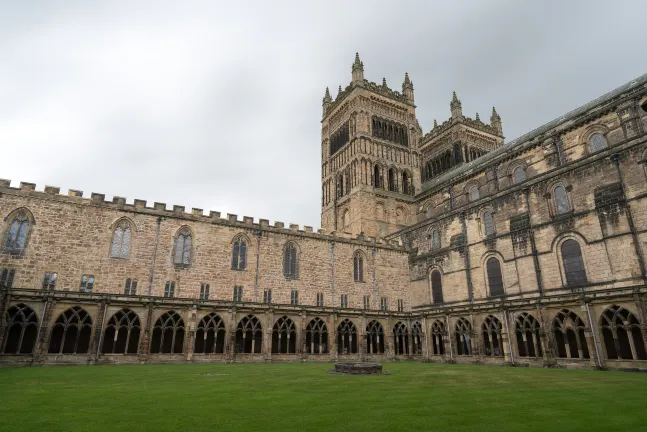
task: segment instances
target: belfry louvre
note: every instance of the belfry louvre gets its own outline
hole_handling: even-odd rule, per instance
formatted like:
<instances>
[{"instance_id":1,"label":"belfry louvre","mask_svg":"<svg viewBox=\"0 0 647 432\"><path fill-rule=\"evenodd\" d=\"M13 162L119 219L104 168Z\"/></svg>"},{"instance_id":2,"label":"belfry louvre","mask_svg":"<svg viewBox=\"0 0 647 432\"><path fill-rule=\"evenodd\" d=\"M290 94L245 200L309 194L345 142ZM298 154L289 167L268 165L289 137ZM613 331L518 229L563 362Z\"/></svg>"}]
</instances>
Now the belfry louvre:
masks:
<instances>
[{"instance_id":1,"label":"belfry louvre","mask_svg":"<svg viewBox=\"0 0 647 432\"><path fill-rule=\"evenodd\" d=\"M71 364L381 360L394 359L441 362L507 364L580 368L647 369L647 275L645 256L647 237L647 74L640 77L510 142L504 139L502 118L494 107L488 122L466 116L457 93L449 94L451 116L424 134L416 118L413 81L405 73L401 92L364 79L364 66L358 55L351 67L351 82L333 98L326 88L321 123L322 230L277 222L193 209L118 197L108 202L100 192L86 197L77 189L61 195L60 188L23 182L12 188L10 180L0 180L1 245L0 256L0 364Z\"/></svg>"}]
</instances>

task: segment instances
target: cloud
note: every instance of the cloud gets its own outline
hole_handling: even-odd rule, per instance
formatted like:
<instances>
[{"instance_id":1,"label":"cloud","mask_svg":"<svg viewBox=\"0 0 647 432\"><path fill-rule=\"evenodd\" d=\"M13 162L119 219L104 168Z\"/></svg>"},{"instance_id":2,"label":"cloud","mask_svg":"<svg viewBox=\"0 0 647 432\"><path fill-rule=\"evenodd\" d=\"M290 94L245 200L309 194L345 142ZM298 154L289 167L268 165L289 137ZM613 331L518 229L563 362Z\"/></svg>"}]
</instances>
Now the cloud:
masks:
<instances>
[{"instance_id":1,"label":"cloud","mask_svg":"<svg viewBox=\"0 0 647 432\"><path fill-rule=\"evenodd\" d=\"M487 119L494 104L503 119L504 133L512 139L645 72L641 32L647 4L635 1L616 8L603 1L567 2L471 1L465 2L402 1L310 2L285 1L213 2L15 2L4 5L0 20L0 141L4 150L1 177L83 190L213 210L311 225L320 226L320 136L321 98L327 85L335 96L338 85L347 86L355 50L360 52L368 79L379 83L384 76L392 88L399 89L406 70L414 80L418 119L426 132L436 117L440 122L448 117L451 92L456 89L466 114Z\"/></svg>"}]
</instances>

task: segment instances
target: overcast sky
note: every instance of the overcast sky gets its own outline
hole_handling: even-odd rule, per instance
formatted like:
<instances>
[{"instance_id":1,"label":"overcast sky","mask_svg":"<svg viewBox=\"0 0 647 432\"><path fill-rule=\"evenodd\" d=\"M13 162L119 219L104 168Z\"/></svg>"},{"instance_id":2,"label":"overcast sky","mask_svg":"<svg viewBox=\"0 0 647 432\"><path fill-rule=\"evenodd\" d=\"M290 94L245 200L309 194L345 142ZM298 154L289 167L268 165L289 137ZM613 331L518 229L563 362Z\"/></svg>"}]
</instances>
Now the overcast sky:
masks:
<instances>
[{"instance_id":1,"label":"overcast sky","mask_svg":"<svg viewBox=\"0 0 647 432\"><path fill-rule=\"evenodd\" d=\"M356 50L365 64L365 78L380 83L384 76L389 86L399 91L406 70L414 83L418 119L425 132L448 117L452 90L462 99L464 114L473 117L477 111L486 122L494 104L502 118L506 142L647 72L645 32L646 1L430 1L203 1L0 1L0 142L3 151L0 178L34 182L41 191L45 184L83 190L88 198L91 192L148 200L150 207L154 201L218 211L320 227L320 136L321 100L328 85L334 99L339 85L347 86Z\"/></svg>"}]
</instances>

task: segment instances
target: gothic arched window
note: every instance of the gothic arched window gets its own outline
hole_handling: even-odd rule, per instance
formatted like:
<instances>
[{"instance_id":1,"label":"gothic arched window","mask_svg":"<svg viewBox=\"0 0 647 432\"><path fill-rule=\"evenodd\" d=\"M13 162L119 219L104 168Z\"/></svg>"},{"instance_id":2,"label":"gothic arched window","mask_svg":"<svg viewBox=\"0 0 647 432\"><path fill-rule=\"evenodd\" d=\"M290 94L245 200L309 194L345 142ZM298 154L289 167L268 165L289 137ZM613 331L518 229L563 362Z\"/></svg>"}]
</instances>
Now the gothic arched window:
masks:
<instances>
[{"instance_id":1,"label":"gothic arched window","mask_svg":"<svg viewBox=\"0 0 647 432\"><path fill-rule=\"evenodd\" d=\"M608 359L647 360L647 354L641 332L639 322L633 314L624 308L615 305L606 309L601 318L601 328Z\"/></svg>"},{"instance_id":2,"label":"gothic arched window","mask_svg":"<svg viewBox=\"0 0 647 432\"><path fill-rule=\"evenodd\" d=\"M502 341L501 337L502 327L501 323L496 317L489 315L484 321L482 328L484 347L484 354L487 356L503 356L503 350L501 342Z\"/></svg>"},{"instance_id":3,"label":"gothic arched window","mask_svg":"<svg viewBox=\"0 0 647 432\"><path fill-rule=\"evenodd\" d=\"M244 270L246 267L246 258L247 244L245 240L241 235L235 241L233 245L232 262L232 269L237 270Z\"/></svg>"},{"instance_id":4,"label":"gothic arched window","mask_svg":"<svg viewBox=\"0 0 647 432\"><path fill-rule=\"evenodd\" d=\"M490 291L490 296L495 296L504 295L504 291L502 275L500 263L497 258L492 257L487 260L486 266L487 270L488 283Z\"/></svg>"},{"instance_id":5,"label":"gothic arched window","mask_svg":"<svg viewBox=\"0 0 647 432\"><path fill-rule=\"evenodd\" d=\"M185 329L183 320L179 314L173 311L165 312L156 322L153 331L150 354L165 353L182 353L185 333Z\"/></svg>"},{"instance_id":6,"label":"gothic arched window","mask_svg":"<svg viewBox=\"0 0 647 432\"><path fill-rule=\"evenodd\" d=\"M442 355L445 353L444 340L445 334L445 330L443 322L439 320L435 320L432 325L432 346L434 355Z\"/></svg>"},{"instance_id":7,"label":"gothic arched window","mask_svg":"<svg viewBox=\"0 0 647 432\"><path fill-rule=\"evenodd\" d=\"M216 314L212 312L205 316L200 322L197 327L195 339L195 345L194 352L201 354L224 353L225 343L225 327L222 319Z\"/></svg>"},{"instance_id":8,"label":"gothic arched window","mask_svg":"<svg viewBox=\"0 0 647 432\"><path fill-rule=\"evenodd\" d=\"M317 317L310 321L306 328L306 351L310 354L321 354L328 353L328 336L326 324L323 320Z\"/></svg>"},{"instance_id":9,"label":"gothic arched window","mask_svg":"<svg viewBox=\"0 0 647 432\"><path fill-rule=\"evenodd\" d=\"M382 183L381 178L379 165L375 164L374 169L373 184L375 188L382 188Z\"/></svg>"},{"instance_id":10,"label":"gothic arched window","mask_svg":"<svg viewBox=\"0 0 647 432\"><path fill-rule=\"evenodd\" d=\"M515 333L516 333L518 352L520 357L542 357L542 350L540 334L540 327L538 321L531 315L523 311L516 319Z\"/></svg>"},{"instance_id":11,"label":"gothic arched window","mask_svg":"<svg viewBox=\"0 0 647 432\"><path fill-rule=\"evenodd\" d=\"M110 319L105 330L103 341L102 353L106 354L137 354L141 328L139 317L134 311L127 309L122 309L113 315Z\"/></svg>"},{"instance_id":12,"label":"gothic arched window","mask_svg":"<svg viewBox=\"0 0 647 432\"><path fill-rule=\"evenodd\" d=\"M78 306L74 306L61 314L56 321L52 329L48 352L55 354L83 354L88 352L90 344L92 325L92 320L89 314L85 310Z\"/></svg>"},{"instance_id":13,"label":"gothic arched window","mask_svg":"<svg viewBox=\"0 0 647 432\"><path fill-rule=\"evenodd\" d=\"M192 243L192 236L190 230L185 227L179 230L176 237L174 253L174 264L177 266L189 266L191 261Z\"/></svg>"},{"instance_id":14,"label":"gothic arched window","mask_svg":"<svg viewBox=\"0 0 647 432\"><path fill-rule=\"evenodd\" d=\"M471 330L472 332L471 324L464 318L459 318L456 324L455 336L457 347L457 355L471 355L472 351L471 342Z\"/></svg>"},{"instance_id":15,"label":"gothic arched window","mask_svg":"<svg viewBox=\"0 0 647 432\"><path fill-rule=\"evenodd\" d=\"M261 353L262 347L262 327L259 319L253 315L247 315L239 321L236 332L236 342L235 349L237 353Z\"/></svg>"},{"instance_id":16,"label":"gothic arched window","mask_svg":"<svg viewBox=\"0 0 647 432\"><path fill-rule=\"evenodd\" d=\"M4 335L2 352L5 354L31 354L34 349L36 341L38 329L38 318L34 310L25 304L18 304L9 308L6 313L5 318L6 325Z\"/></svg>"},{"instance_id":17,"label":"gothic arched window","mask_svg":"<svg viewBox=\"0 0 647 432\"><path fill-rule=\"evenodd\" d=\"M567 285L570 286L577 286L587 283L587 278L581 251L579 243L571 239L567 239L562 243L561 248L562 261Z\"/></svg>"},{"instance_id":18,"label":"gothic arched window","mask_svg":"<svg viewBox=\"0 0 647 432\"><path fill-rule=\"evenodd\" d=\"M356 354L358 350L357 351L358 338L356 328L353 322L348 319L346 319L340 323L337 329L338 354Z\"/></svg>"},{"instance_id":19,"label":"gothic arched window","mask_svg":"<svg viewBox=\"0 0 647 432\"><path fill-rule=\"evenodd\" d=\"M562 358L589 359L589 354L585 334L586 326L579 316L573 312L565 309L558 313L553 322L553 328L554 340L557 356Z\"/></svg>"},{"instance_id":20,"label":"gothic arched window","mask_svg":"<svg viewBox=\"0 0 647 432\"><path fill-rule=\"evenodd\" d=\"M272 333L272 354L290 354L296 353L296 330L294 322L288 316L284 316L279 318L274 325Z\"/></svg>"},{"instance_id":21,"label":"gothic arched window","mask_svg":"<svg viewBox=\"0 0 647 432\"><path fill-rule=\"evenodd\" d=\"M423 335L421 322L415 321L412 326L412 330L411 334L412 338L412 354L418 355L423 353L422 346Z\"/></svg>"},{"instance_id":22,"label":"gothic arched window","mask_svg":"<svg viewBox=\"0 0 647 432\"><path fill-rule=\"evenodd\" d=\"M394 350L396 355L401 354L409 355L409 333L406 324L400 321L401 322L396 323L393 328Z\"/></svg>"},{"instance_id":23,"label":"gothic arched window","mask_svg":"<svg viewBox=\"0 0 647 432\"><path fill-rule=\"evenodd\" d=\"M388 190L391 191L396 191L396 177L393 168L388 169Z\"/></svg>"},{"instance_id":24,"label":"gothic arched window","mask_svg":"<svg viewBox=\"0 0 647 432\"><path fill-rule=\"evenodd\" d=\"M297 248L295 244L290 242L285 246L284 253L283 268L284 276L287 278L296 278L298 275L298 263L297 261L298 257Z\"/></svg>"},{"instance_id":25,"label":"gothic arched window","mask_svg":"<svg viewBox=\"0 0 647 432\"><path fill-rule=\"evenodd\" d=\"M438 230L433 230L432 235L432 249L439 249L441 246L440 238L440 234Z\"/></svg>"},{"instance_id":26,"label":"gothic arched window","mask_svg":"<svg viewBox=\"0 0 647 432\"><path fill-rule=\"evenodd\" d=\"M438 304L443 302L442 278L440 271L434 270L431 274L432 299L434 304Z\"/></svg>"},{"instance_id":27,"label":"gothic arched window","mask_svg":"<svg viewBox=\"0 0 647 432\"><path fill-rule=\"evenodd\" d=\"M131 243L132 227L130 223L126 220L121 220L116 226L113 232L113 235L111 247L110 256L114 258L128 258Z\"/></svg>"},{"instance_id":28,"label":"gothic arched window","mask_svg":"<svg viewBox=\"0 0 647 432\"><path fill-rule=\"evenodd\" d=\"M602 133L595 133L590 136L588 140L590 152L596 152L607 148L607 141Z\"/></svg>"},{"instance_id":29,"label":"gothic arched window","mask_svg":"<svg viewBox=\"0 0 647 432\"><path fill-rule=\"evenodd\" d=\"M474 201L478 200L480 196L478 187L476 186L472 186L469 190L469 199L470 201Z\"/></svg>"},{"instance_id":30,"label":"gothic arched window","mask_svg":"<svg viewBox=\"0 0 647 432\"><path fill-rule=\"evenodd\" d=\"M384 334L382 325L376 320L372 320L367 326L366 330L367 340L367 354L384 354Z\"/></svg>"},{"instance_id":31,"label":"gothic arched window","mask_svg":"<svg viewBox=\"0 0 647 432\"><path fill-rule=\"evenodd\" d=\"M5 246L7 249L20 250L25 249L30 226L30 221L27 215L24 211L20 211L12 218L8 228Z\"/></svg>"},{"instance_id":32,"label":"gothic arched window","mask_svg":"<svg viewBox=\"0 0 647 432\"><path fill-rule=\"evenodd\" d=\"M494 230L494 222L492 213L489 211L485 211L482 216L483 220L485 233L486 237L494 235L495 231Z\"/></svg>"},{"instance_id":33,"label":"gothic arched window","mask_svg":"<svg viewBox=\"0 0 647 432\"><path fill-rule=\"evenodd\" d=\"M566 188L562 185L558 185L554 190L555 206L556 214L564 214L569 212L570 210Z\"/></svg>"},{"instance_id":34,"label":"gothic arched window","mask_svg":"<svg viewBox=\"0 0 647 432\"><path fill-rule=\"evenodd\" d=\"M363 268L364 262L363 254L359 251L355 253L353 260L354 276L354 282L364 282L364 272Z\"/></svg>"},{"instance_id":35,"label":"gothic arched window","mask_svg":"<svg viewBox=\"0 0 647 432\"><path fill-rule=\"evenodd\" d=\"M408 194L410 193L409 188L409 177L407 172L406 171L402 173L402 191L404 194Z\"/></svg>"},{"instance_id":36,"label":"gothic arched window","mask_svg":"<svg viewBox=\"0 0 647 432\"><path fill-rule=\"evenodd\" d=\"M513 173L514 183L517 184L521 183L526 180L526 173L523 167L522 166L518 166L514 169Z\"/></svg>"}]
</instances>

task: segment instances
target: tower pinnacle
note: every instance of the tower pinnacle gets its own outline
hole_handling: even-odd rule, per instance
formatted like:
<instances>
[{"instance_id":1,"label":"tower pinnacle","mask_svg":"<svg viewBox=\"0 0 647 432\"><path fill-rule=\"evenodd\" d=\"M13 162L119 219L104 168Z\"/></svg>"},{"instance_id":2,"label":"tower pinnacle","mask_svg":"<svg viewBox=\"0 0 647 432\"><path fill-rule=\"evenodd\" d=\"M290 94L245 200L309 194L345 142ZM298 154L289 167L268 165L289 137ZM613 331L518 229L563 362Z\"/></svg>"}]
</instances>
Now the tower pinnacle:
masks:
<instances>
[{"instance_id":1,"label":"tower pinnacle","mask_svg":"<svg viewBox=\"0 0 647 432\"><path fill-rule=\"evenodd\" d=\"M452 116L452 120L457 120L462 119L463 116L462 111L462 106L461 102L458 98L455 91L454 91L450 105Z\"/></svg>"},{"instance_id":2,"label":"tower pinnacle","mask_svg":"<svg viewBox=\"0 0 647 432\"><path fill-rule=\"evenodd\" d=\"M356 53L355 59L352 65L352 83L356 85L363 85L364 77L364 71L363 62L361 62L360 58L358 53Z\"/></svg>"},{"instance_id":3,"label":"tower pinnacle","mask_svg":"<svg viewBox=\"0 0 647 432\"><path fill-rule=\"evenodd\" d=\"M404 80L402 86L402 93L408 103L412 104L414 103L414 99L413 84L409 77L408 73L406 71L405 74Z\"/></svg>"}]
</instances>

